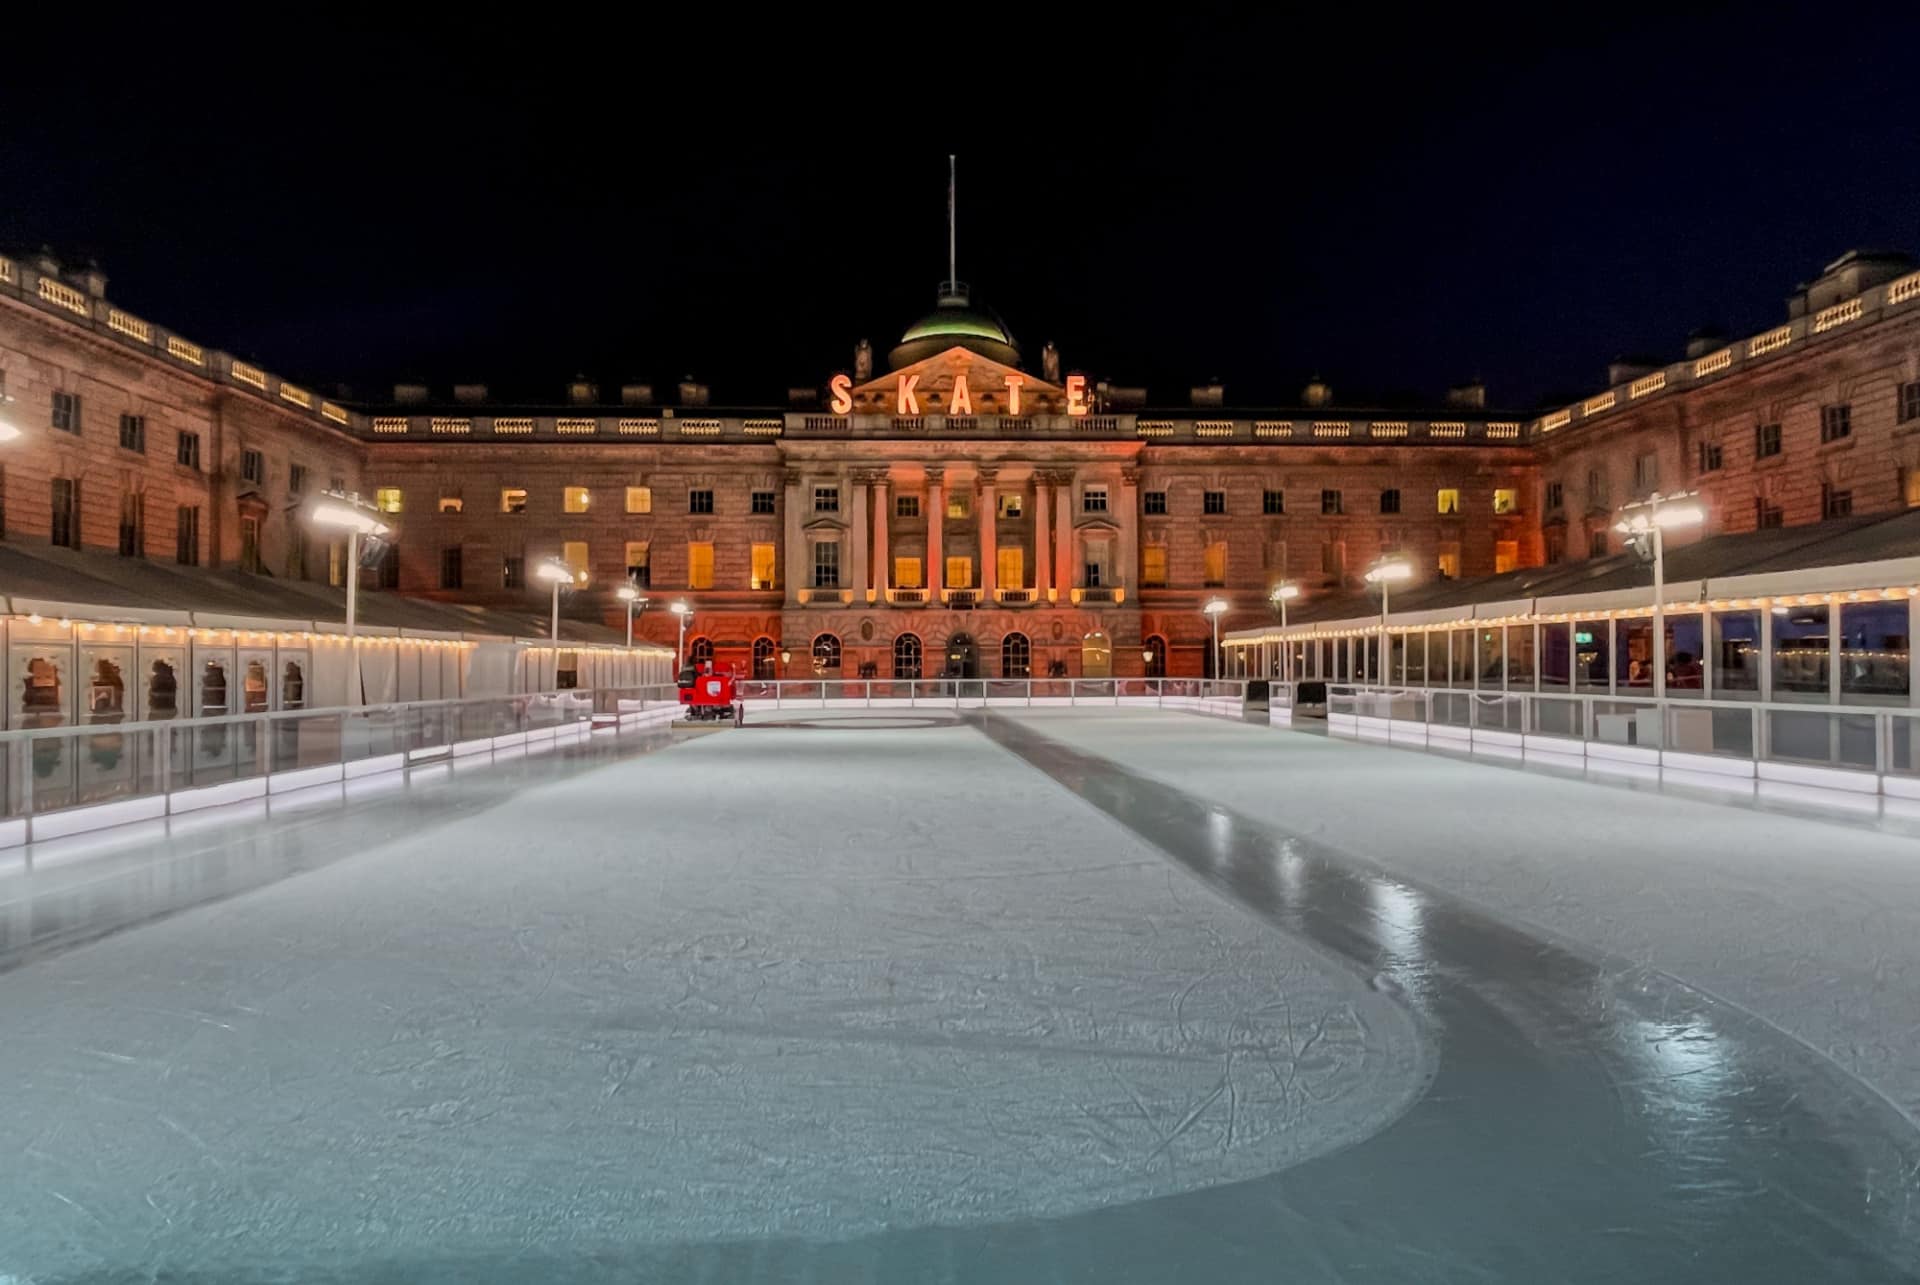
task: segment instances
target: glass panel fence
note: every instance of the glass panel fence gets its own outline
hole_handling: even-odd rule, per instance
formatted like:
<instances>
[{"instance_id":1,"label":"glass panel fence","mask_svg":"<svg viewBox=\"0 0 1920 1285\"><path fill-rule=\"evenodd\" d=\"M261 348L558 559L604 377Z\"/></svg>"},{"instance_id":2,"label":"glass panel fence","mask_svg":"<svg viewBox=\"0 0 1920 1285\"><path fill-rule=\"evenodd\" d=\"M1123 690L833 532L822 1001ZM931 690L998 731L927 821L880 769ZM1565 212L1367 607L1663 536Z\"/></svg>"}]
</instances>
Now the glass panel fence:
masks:
<instances>
[{"instance_id":1,"label":"glass panel fence","mask_svg":"<svg viewBox=\"0 0 1920 1285\"><path fill-rule=\"evenodd\" d=\"M1539 696L1530 703L1531 721L1527 730L1537 735L1585 739L1585 703L1577 698L1554 696Z\"/></svg>"},{"instance_id":2,"label":"glass panel fence","mask_svg":"<svg viewBox=\"0 0 1920 1285\"><path fill-rule=\"evenodd\" d=\"M1877 718L1873 712L1845 713L1828 710L1796 710L1770 709L1766 712L1767 759L1872 771L1876 765Z\"/></svg>"},{"instance_id":3,"label":"glass panel fence","mask_svg":"<svg viewBox=\"0 0 1920 1285\"><path fill-rule=\"evenodd\" d=\"M1739 708L1670 706L1666 711L1664 749L1676 752L1749 758L1753 756L1757 709Z\"/></svg>"},{"instance_id":4,"label":"glass panel fence","mask_svg":"<svg viewBox=\"0 0 1920 1285\"><path fill-rule=\"evenodd\" d=\"M1590 739L1607 743L1655 748L1661 747L1661 710L1654 702L1632 702L1597 698L1591 701Z\"/></svg>"}]
</instances>

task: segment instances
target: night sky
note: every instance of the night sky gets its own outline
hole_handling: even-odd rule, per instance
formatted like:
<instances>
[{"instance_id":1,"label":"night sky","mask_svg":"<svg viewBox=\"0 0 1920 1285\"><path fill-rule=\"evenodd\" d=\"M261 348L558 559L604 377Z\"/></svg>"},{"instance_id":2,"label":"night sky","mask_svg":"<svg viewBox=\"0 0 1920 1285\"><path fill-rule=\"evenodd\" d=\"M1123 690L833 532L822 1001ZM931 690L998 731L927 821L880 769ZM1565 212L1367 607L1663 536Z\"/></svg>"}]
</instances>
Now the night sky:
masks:
<instances>
[{"instance_id":1,"label":"night sky","mask_svg":"<svg viewBox=\"0 0 1920 1285\"><path fill-rule=\"evenodd\" d=\"M1754 8L1555 10L1532 26L1444 20L1195 17L1169 29L1029 18L1014 6L828 12L781 28L746 7L700 6L700 20L641 19L464 32L440 26L281 29L268 10L153 9L144 26L9 32L10 70L0 89L0 242L101 261L120 305L314 386L376 397L396 379L488 382L497 393L553 401L568 378L710 382L722 404L778 403L788 383L820 385L867 335L883 357L944 277L946 153L960 153L960 276L1010 324L1033 366L1050 338L1072 368L1183 401L1188 385L1218 376L1236 405L1290 402L1309 373L1324 373L1343 402L1435 400L1447 384L1483 376L1495 404L1522 408L1598 389L1615 353L1678 356L1690 329L1709 323L1748 333L1779 322L1790 290L1852 246L1920 249L1920 82L1910 72L1920 22L1819 8L1797 18L1754 17Z\"/></svg>"}]
</instances>

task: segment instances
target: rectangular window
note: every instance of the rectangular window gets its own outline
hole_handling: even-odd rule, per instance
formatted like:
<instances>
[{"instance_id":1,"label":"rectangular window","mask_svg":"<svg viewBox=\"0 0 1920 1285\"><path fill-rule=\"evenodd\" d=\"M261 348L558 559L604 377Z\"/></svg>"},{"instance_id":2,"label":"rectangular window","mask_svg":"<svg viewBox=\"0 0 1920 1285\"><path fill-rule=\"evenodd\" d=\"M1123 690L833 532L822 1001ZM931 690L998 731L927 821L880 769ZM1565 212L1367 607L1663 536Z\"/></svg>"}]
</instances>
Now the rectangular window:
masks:
<instances>
[{"instance_id":1,"label":"rectangular window","mask_svg":"<svg viewBox=\"0 0 1920 1285\"><path fill-rule=\"evenodd\" d=\"M442 514L459 514L463 512L464 506L463 496L459 492L441 493L438 502L438 511Z\"/></svg>"},{"instance_id":2,"label":"rectangular window","mask_svg":"<svg viewBox=\"0 0 1920 1285\"><path fill-rule=\"evenodd\" d=\"M1082 491L1082 513L1104 513L1108 511L1108 493L1105 485L1086 485Z\"/></svg>"},{"instance_id":3,"label":"rectangular window","mask_svg":"<svg viewBox=\"0 0 1920 1285\"><path fill-rule=\"evenodd\" d=\"M1901 469L1899 478L1903 501L1907 508L1920 507L1920 469Z\"/></svg>"},{"instance_id":4,"label":"rectangular window","mask_svg":"<svg viewBox=\"0 0 1920 1285\"><path fill-rule=\"evenodd\" d=\"M457 590L463 588L463 552L461 546L448 546L442 549L440 563L440 588L444 590Z\"/></svg>"},{"instance_id":5,"label":"rectangular window","mask_svg":"<svg viewBox=\"0 0 1920 1285\"><path fill-rule=\"evenodd\" d=\"M1226 496L1224 491L1208 490L1203 493L1203 514L1210 515L1224 515L1226 511Z\"/></svg>"},{"instance_id":6,"label":"rectangular window","mask_svg":"<svg viewBox=\"0 0 1920 1285\"><path fill-rule=\"evenodd\" d=\"M1167 582L1167 550L1165 545L1148 545L1143 548L1142 585L1148 587L1164 587Z\"/></svg>"},{"instance_id":7,"label":"rectangular window","mask_svg":"<svg viewBox=\"0 0 1920 1285\"><path fill-rule=\"evenodd\" d=\"M704 515L710 515L714 513L714 492L710 489L695 489L689 491L688 510L689 514Z\"/></svg>"},{"instance_id":8,"label":"rectangular window","mask_svg":"<svg viewBox=\"0 0 1920 1285\"><path fill-rule=\"evenodd\" d=\"M840 506L840 494L837 487L827 486L825 487L815 487L813 491L813 508L816 513L838 513Z\"/></svg>"},{"instance_id":9,"label":"rectangular window","mask_svg":"<svg viewBox=\"0 0 1920 1285\"><path fill-rule=\"evenodd\" d=\"M1757 425L1755 431L1755 458L1767 458L1782 454L1782 430L1778 422Z\"/></svg>"},{"instance_id":10,"label":"rectangular window","mask_svg":"<svg viewBox=\"0 0 1920 1285\"><path fill-rule=\"evenodd\" d=\"M80 433L81 413L81 398L76 394L56 391L52 393L51 414L51 424L54 429L78 435Z\"/></svg>"},{"instance_id":11,"label":"rectangular window","mask_svg":"<svg viewBox=\"0 0 1920 1285\"><path fill-rule=\"evenodd\" d=\"M839 580L839 546L837 541L823 540L813 543L812 587L817 588L837 588Z\"/></svg>"},{"instance_id":12,"label":"rectangular window","mask_svg":"<svg viewBox=\"0 0 1920 1285\"><path fill-rule=\"evenodd\" d=\"M1636 455L1634 470L1634 489L1638 495L1657 489L1659 484L1658 455L1654 452L1644 452Z\"/></svg>"},{"instance_id":13,"label":"rectangular window","mask_svg":"<svg viewBox=\"0 0 1920 1285\"><path fill-rule=\"evenodd\" d=\"M1900 385L1898 396L1898 421L1903 422L1920 419L1920 380Z\"/></svg>"},{"instance_id":14,"label":"rectangular window","mask_svg":"<svg viewBox=\"0 0 1920 1285\"><path fill-rule=\"evenodd\" d=\"M196 506L178 506L176 513L176 561L182 565L194 566L200 563L199 542L200 509Z\"/></svg>"},{"instance_id":15,"label":"rectangular window","mask_svg":"<svg viewBox=\"0 0 1920 1285\"><path fill-rule=\"evenodd\" d=\"M563 487L563 512L567 514L587 514L590 508L590 493L588 487L575 485Z\"/></svg>"},{"instance_id":16,"label":"rectangular window","mask_svg":"<svg viewBox=\"0 0 1920 1285\"><path fill-rule=\"evenodd\" d=\"M971 557L950 555L945 560L945 585L950 588L967 589L974 587L973 578L973 567Z\"/></svg>"},{"instance_id":17,"label":"rectangular window","mask_svg":"<svg viewBox=\"0 0 1920 1285\"><path fill-rule=\"evenodd\" d=\"M403 494L400 488L392 487L376 488L375 497L375 506L381 513L396 514L403 512Z\"/></svg>"},{"instance_id":18,"label":"rectangular window","mask_svg":"<svg viewBox=\"0 0 1920 1285\"><path fill-rule=\"evenodd\" d=\"M1496 575L1510 573L1518 568L1518 542L1510 540L1502 540L1495 543L1494 571Z\"/></svg>"},{"instance_id":19,"label":"rectangular window","mask_svg":"<svg viewBox=\"0 0 1920 1285\"><path fill-rule=\"evenodd\" d=\"M1497 488L1493 494L1493 512L1497 515L1512 514L1518 512L1518 493L1516 488Z\"/></svg>"},{"instance_id":20,"label":"rectangular window","mask_svg":"<svg viewBox=\"0 0 1920 1285\"><path fill-rule=\"evenodd\" d=\"M776 511L776 492L771 490L756 490L751 492L750 507L750 513L754 515L773 515Z\"/></svg>"},{"instance_id":21,"label":"rectangular window","mask_svg":"<svg viewBox=\"0 0 1920 1285\"><path fill-rule=\"evenodd\" d=\"M1023 516L1023 497L1019 494L1000 495L997 500L998 517L1005 519L1017 519Z\"/></svg>"},{"instance_id":22,"label":"rectangular window","mask_svg":"<svg viewBox=\"0 0 1920 1285\"><path fill-rule=\"evenodd\" d=\"M525 583L524 566L524 555L504 555L502 562L502 586L506 589L521 589Z\"/></svg>"},{"instance_id":23,"label":"rectangular window","mask_svg":"<svg viewBox=\"0 0 1920 1285\"><path fill-rule=\"evenodd\" d=\"M264 484L266 477L265 455L260 450L246 449L242 451L241 466L242 481L254 484Z\"/></svg>"},{"instance_id":24,"label":"rectangular window","mask_svg":"<svg viewBox=\"0 0 1920 1285\"><path fill-rule=\"evenodd\" d=\"M650 588L650 554L648 541L626 541L625 546L625 566L628 580L638 588Z\"/></svg>"},{"instance_id":25,"label":"rectangular window","mask_svg":"<svg viewBox=\"0 0 1920 1285\"><path fill-rule=\"evenodd\" d=\"M1822 500L1823 516L1829 519L1850 516L1852 512L1851 489L1837 489L1828 484L1822 484Z\"/></svg>"},{"instance_id":26,"label":"rectangular window","mask_svg":"<svg viewBox=\"0 0 1920 1285\"><path fill-rule=\"evenodd\" d=\"M1150 515L1164 515L1168 513L1167 500L1167 493L1163 490L1143 492L1143 513Z\"/></svg>"},{"instance_id":27,"label":"rectangular window","mask_svg":"<svg viewBox=\"0 0 1920 1285\"><path fill-rule=\"evenodd\" d=\"M500 511L505 514L524 514L527 509L528 491L524 488L502 488L500 495Z\"/></svg>"},{"instance_id":28,"label":"rectangular window","mask_svg":"<svg viewBox=\"0 0 1920 1285\"><path fill-rule=\"evenodd\" d=\"M1380 514L1399 514L1401 510L1401 499L1400 492L1396 487L1381 490L1380 497Z\"/></svg>"},{"instance_id":29,"label":"rectangular window","mask_svg":"<svg viewBox=\"0 0 1920 1285\"><path fill-rule=\"evenodd\" d=\"M576 584L582 582L588 575L590 568L588 543L581 541L564 541L562 547L562 560L573 575Z\"/></svg>"},{"instance_id":30,"label":"rectangular window","mask_svg":"<svg viewBox=\"0 0 1920 1285\"><path fill-rule=\"evenodd\" d=\"M1550 511L1562 508L1564 502L1563 483L1559 481L1551 481L1545 485L1545 508Z\"/></svg>"},{"instance_id":31,"label":"rectangular window","mask_svg":"<svg viewBox=\"0 0 1920 1285\"><path fill-rule=\"evenodd\" d=\"M1756 529L1771 529L1783 526L1783 507L1764 498L1755 498Z\"/></svg>"},{"instance_id":32,"label":"rectangular window","mask_svg":"<svg viewBox=\"0 0 1920 1285\"><path fill-rule=\"evenodd\" d=\"M1547 528L1544 533L1545 559L1549 565L1556 565L1565 559L1566 535L1564 526L1556 525Z\"/></svg>"},{"instance_id":33,"label":"rectangular window","mask_svg":"<svg viewBox=\"0 0 1920 1285\"><path fill-rule=\"evenodd\" d=\"M306 466L291 462L288 473L288 494L295 497L303 495L306 489L308 473Z\"/></svg>"},{"instance_id":34,"label":"rectangular window","mask_svg":"<svg viewBox=\"0 0 1920 1285\"><path fill-rule=\"evenodd\" d=\"M1324 575L1336 581L1344 581L1346 572L1346 561L1347 555L1346 542L1341 540L1323 542L1322 551L1322 566Z\"/></svg>"},{"instance_id":35,"label":"rectangular window","mask_svg":"<svg viewBox=\"0 0 1920 1285\"><path fill-rule=\"evenodd\" d=\"M146 423L144 415L122 414L119 418L119 443L122 448L141 453L145 452L145 433Z\"/></svg>"},{"instance_id":36,"label":"rectangular window","mask_svg":"<svg viewBox=\"0 0 1920 1285\"><path fill-rule=\"evenodd\" d=\"M176 450L177 463L196 470L200 469L200 437L198 433L182 431L177 435Z\"/></svg>"},{"instance_id":37,"label":"rectangular window","mask_svg":"<svg viewBox=\"0 0 1920 1285\"><path fill-rule=\"evenodd\" d=\"M688 545L689 589L712 589L713 583L714 548L711 542L693 542Z\"/></svg>"},{"instance_id":38,"label":"rectangular window","mask_svg":"<svg viewBox=\"0 0 1920 1285\"><path fill-rule=\"evenodd\" d=\"M903 556L894 559L894 586L900 588L914 589L923 587L922 572L922 561L919 557Z\"/></svg>"},{"instance_id":39,"label":"rectangular window","mask_svg":"<svg viewBox=\"0 0 1920 1285\"><path fill-rule=\"evenodd\" d=\"M629 514L651 514L652 496L650 486L626 486L625 491L625 511Z\"/></svg>"},{"instance_id":40,"label":"rectangular window","mask_svg":"<svg viewBox=\"0 0 1920 1285\"><path fill-rule=\"evenodd\" d=\"M377 587L384 590L397 590L400 583L400 563L398 546L389 545L381 556L377 569Z\"/></svg>"},{"instance_id":41,"label":"rectangular window","mask_svg":"<svg viewBox=\"0 0 1920 1285\"><path fill-rule=\"evenodd\" d=\"M1718 441L1709 442L1703 441L1698 444L1698 472L1704 473L1718 471L1723 467L1723 447Z\"/></svg>"},{"instance_id":42,"label":"rectangular window","mask_svg":"<svg viewBox=\"0 0 1920 1285\"><path fill-rule=\"evenodd\" d=\"M954 519L967 519L971 513L971 497L965 492L950 489L946 497L946 517Z\"/></svg>"},{"instance_id":43,"label":"rectangular window","mask_svg":"<svg viewBox=\"0 0 1920 1285\"><path fill-rule=\"evenodd\" d=\"M1018 546L1000 547L996 553L997 566L996 570L997 582L1000 588L1025 588L1024 559L1024 550Z\"/></svg>"},{"instance_id":44,"label":"rectangular window","mask_svg":"<svg viewBox=\"0 0 1920 1285\"><path fill-rule=\"evenodd\" d=\"M1589 540L1589 557L1596 559L1609 556L1609 542L1607 533L1603 530L1595 530L1590 533Z\"/></svg>"},{"instance_id":45,"label":"rectangular window","mask_svg":"<svg viewBox=\"0 0 1920 1285\"><path fill-rule=\"evenodd\" d=\"M1203 559L1203 577L1205 586L1210 587L1224 586L1227 574L1227 547L1225 542L1215 541L1205 547Z\"/></svg>"},{"instance_id":46,"label":"rectangular window","mask_svg":"<svg viewBox=\"0 0 1920 1285\"><path fill-rule=\"evenodd\" d=\"M1281 515L1285 514L1284 494L1282 490L1267 489L1263 493L1263 515Z\"/></svg>"},{"instance_id":47,"label":"rectangular window","mask_svg":"<svg viewBox=\"0 0 1920 1285\"><path fill-rule=\"evenodd\" d=\"M1842 694L1895 699L1904 705L1909 692L1910 635L1907 604L1896 602L1848 604L1840 607L1840 646L1841 686Z\"/></svg>"},{"instance_id":48,"label":"rectangular window","mask_svg":"<svg viewBox=\"0 0 1920 1285\"><path fill-rule=\"evenodd\" d=\"M1443 541L1438 545L1436 566L1438 574L1444 579L1457 580L1460 576L1461 547L1459 541Z\"/></svg>"},{"instance_id":49,"label":"rectangular window","mask_svg":"<svg viewBox=\"0 0 1920 1285\"><path fill-rule=\"evenodd\" d=\"M259 517L243 516L240 520L241 548L240 555L240 566L243 571L256 574L262 570L261 549L261 523Z\"/></svg>"},{"instance_id":50,"label":"rectangular window","mask_svg":"<svg viewBox=\"0 0 1920 1285\"><path fill-rule=\"evenodd\" d=\"M1460 491L1455 488L1442 488L1437 491L1437 512L1442 515L1457 515L1460 511Z\"/></svg>"},{"instance_id":51,"label":"rectangular window","mask_svg":"<svg viewBox=\"0 0 1920 1285\"><path fill-rule=\"evenodd\" d=\"M57 547L81 548L79 483L73 479L55 477L51 483L51 505L52 509L51 542Z\"/></svg>"},{"instance_id":52,"label":"rectangular window","mask_svg":"<svg viewBox=\"0 0 1920 1285\"><path fill-rule=\"evenodd\" d=\"M1823 407L1821 415L1821 442L1826 443L1840 440L1849 437L1851 432L1851 404L1838 404Z\"/></svg>"},{"instance_id":53,"label":"rectangular window","mask_svg":"<svg viewBox=\"0 0 1920 1285\"><path fill-rule=\"evenodd\" d=\"M776 547L771 541L751 544L751 576L750 587L757 589L771 589L775 587L776 567Z\"/></svg>"},{"instance_id":54,"label":"rectangular window","mask_svg":"<svg viewBox=\"0 0 1920 1285\"><path fill-rule=\"evenodd\" d=\"M1342 502L1342 492L1336 489L1322 489L1321 494L1321 511L1323 515L1337 515L1343 513Z\"/></svg>"},{"instance_id":55,"label":"rectangular window","mask_svg":"<svg viewBox=\"0 0 1920 1285\"><path fill-rule=\"evenodd\" d=\"M1774 612L1772 620L1774 643L1773 666L1773 688L1777 699L1812 698L1822 701L1828 698L1831 649L1829 634L1829 607L1800 605L1783 612Z\"/></svg>"},{"instance_id":56,"label":"rectangular window","mask_svg":"<svg viewBox=\"0 0 1920 1285\"><path fill-rule=\"evenodd\" d=\"M144 556L144 494L140 492L128 492L123 497L119 534L119 556L136 558Z\"/></svg>"},{"instance_id":57,"label":"rectangular window","mask_svg":"<svg viewBox=\"0 0 1920 1285\"><path fill-rule=\"evenodd\" d=\"M895 504L895 515L898 518L912 519L921 517L920 497L916 495L901 495L896 497Z\"/></svg>"}]
</instances>

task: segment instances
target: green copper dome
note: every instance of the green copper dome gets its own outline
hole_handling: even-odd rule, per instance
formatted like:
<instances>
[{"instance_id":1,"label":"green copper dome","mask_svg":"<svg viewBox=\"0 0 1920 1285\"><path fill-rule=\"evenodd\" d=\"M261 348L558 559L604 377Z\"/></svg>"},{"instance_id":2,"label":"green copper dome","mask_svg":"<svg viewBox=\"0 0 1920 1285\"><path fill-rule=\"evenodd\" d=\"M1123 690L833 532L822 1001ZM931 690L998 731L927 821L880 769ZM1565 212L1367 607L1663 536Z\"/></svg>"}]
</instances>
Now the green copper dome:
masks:
<instances>
[{"instance_id":1,"label":"green copper dome","mask_svg":"<svg viewBox=\"0 0 1920 1285\"><path fill-rule=\"evenodd\" d=\"M1017 344L1004 324L990 312L971 307L963 290L943 290L938 308L910 325L889 356L890 367L896 370L957 346L1008 366L1018 366L1020 359Z\"/></svg>"}]
</instances>

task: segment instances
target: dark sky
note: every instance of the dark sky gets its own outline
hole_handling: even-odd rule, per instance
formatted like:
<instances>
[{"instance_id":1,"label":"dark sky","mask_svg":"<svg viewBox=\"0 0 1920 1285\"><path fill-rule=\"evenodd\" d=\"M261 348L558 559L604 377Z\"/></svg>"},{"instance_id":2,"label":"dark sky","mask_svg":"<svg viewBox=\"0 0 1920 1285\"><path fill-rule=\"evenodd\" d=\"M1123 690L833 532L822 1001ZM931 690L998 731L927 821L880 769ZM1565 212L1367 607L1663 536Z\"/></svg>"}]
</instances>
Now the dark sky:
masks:
<instances>
[{"instance_id":1,"label":"dark sky","mask_svg":"<svg viewBox=\"0 0 1920 1285\"><path fill-rule=\"evenodd\" d=\"M1015 6L855 9L778 25L746 6L698 6L687 19L580 20L543 27L517 9L515 26L276 27L270 10L153 9L153 24L8 33L16 55L0 88L0 241L100 259L123 306L299 380L374 394L397 378L474 380L548 399L577 371L603 380L703 378L728 403L777 401L788 381L820 385L864 334L883 355L944 277L945 154L960 153L960 275L1007 320L1035 365L1043 341L1057 341L1069 367L1181 399L1188 384L1218 375L1236 404L1288 399L1317 370L1344 396L1430 394L1478 373L1503 406L1597 388L1614 353L1677 354L1689 329L1712 322L1747 332L1778 323L1786 293L1848 247L1920 248L1920 83L1908 71L1920 22L1821 9L1770 17L1753 8L1554 10L1528 25L1440 16L1413 24L1354 4L1329 17L1196 15L1167 26L1120 26L1117 16L1033 20Z\"/></svg>"}]
</instances>

